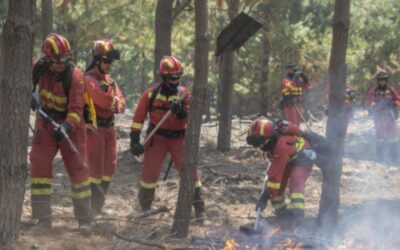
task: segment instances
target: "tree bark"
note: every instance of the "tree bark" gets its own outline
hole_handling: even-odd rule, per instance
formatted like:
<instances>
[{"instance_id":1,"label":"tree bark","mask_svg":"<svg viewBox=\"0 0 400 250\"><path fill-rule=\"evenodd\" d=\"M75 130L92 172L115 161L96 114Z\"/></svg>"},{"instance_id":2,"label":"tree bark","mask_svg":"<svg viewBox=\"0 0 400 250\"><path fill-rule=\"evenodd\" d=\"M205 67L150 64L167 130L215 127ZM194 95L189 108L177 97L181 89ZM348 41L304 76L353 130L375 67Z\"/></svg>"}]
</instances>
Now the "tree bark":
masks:
<instances>
[{"instance_id":1,"label":"tree bark","mask_svg":"<svg viewBox=\"0 0 400 250\"><path fill-rule=\"evenodd\" d=\"M10 0L9 5L8 16L3 31L2 53L4 62L2 71L5 72L0 81L0 116L8 118L0 123L0 225L0 245L2 249L11 249L14 241L18 238L20 226L19 227L25 191L25 183L27 176L27 155L28 137L29 107L30 93L32 89L31 80L33 32L33 22L35 6L35 0Z\"/></svg>"},{"instance_id":2,"label":"tree bark","mask_svg":"<svg viewBox=\"0 0 400 250\"><path fill-rule=\"evenodd\" d=\"M259 111L260 115L264 115L265 116L268 110L268 106L269 102L268 93L269 70L269 64L271 48L271 44L269 30L268 26L264 26L263 41L263 57L261 65L260 88L260 102ZM268 24L269 20L269 11L268 7L265 7L265 17L264 21Z\"/></svg>"},{"instance_id":3,"label":"tree bark","mask_svg":"<svg viewBox=\"0 0 400 250\"><path fill-rule=\"evenodd\" d=\"M171 55L171 37L173 20L172 16L173 4L174 0L159 0L157 2L155 22L155 39L154 62L154 68L153 72L154 82L157 82L161 79L158 73L159 63L162 57L167 55Z\"/></svg>"},{"instance_id":4,"label":"tree bark","mask_svg":"<svg viewBox=\"0 0 400 250\"><path fill-rule=\"evenodd\" d=\"M217 145L217 150L224 152L229 151L231 146L231 136L232 114L232 99L234 87L233 75L234 61L234 52L222 52L220 63L219 80L220 85L218 98L220 99L218 107L219 107L219 123ZM229 3L229 16L231 21L237 14L239 7L239 0L231 0Z\"/></svg>"},{"instance_id":5,"label":"tree bark","mask_svg":"<svg viewBox=\"0 0 400 250\"><path fill-rule=\"evenodd\" d=\"M342 163L344 139L345 133L344 110L343 106L345 95L346 71L346 53L350 20L350 4L349 0L336 0L333 21L332 25L333 29L332 44L329 68L329 80L330 84L329 103L329 114L327 124L326 136L332 146L332 151L329 157L329 163L326 167L322 169L323 177L322 192L321 196L318 221L323 233L330 237L337 226L338 216L338 211L340 203L340 180L342 169Z\"/></svg>"},{"instance_id":6,"label":"tree bark","mask_svg":"<svg viewBox=\"0 0 400 250\"><path fill-rule=\"evenodd\" d=\"M52 4L52 0L42 0L41 3L41 8L42 14L41 12L42 24L42 41L44 41L46 39L47 35L51 33L53 30L53 17Z\"/></svg>"},{"instance_id":7,"label":"tree bark","mask_svg":"<svg viewBox=\"0 0 400 250\"><path fill-rule=\"evenodd\" d=\"M176 237L183 238L188 235L191 211L194 195L195 183L196 165L199 146L201 124L202 112L204 105L207 92L208 66L209 37L208 30L208 0L195 0L195 57L194 68L195 70L194 77L193 96L191 104L191 110L189 114L189 121L185 141L185 148L182 171L180 175L180 185L177 204L172 228L171 232L176 232Z\"/></svg>"}]
</instances>

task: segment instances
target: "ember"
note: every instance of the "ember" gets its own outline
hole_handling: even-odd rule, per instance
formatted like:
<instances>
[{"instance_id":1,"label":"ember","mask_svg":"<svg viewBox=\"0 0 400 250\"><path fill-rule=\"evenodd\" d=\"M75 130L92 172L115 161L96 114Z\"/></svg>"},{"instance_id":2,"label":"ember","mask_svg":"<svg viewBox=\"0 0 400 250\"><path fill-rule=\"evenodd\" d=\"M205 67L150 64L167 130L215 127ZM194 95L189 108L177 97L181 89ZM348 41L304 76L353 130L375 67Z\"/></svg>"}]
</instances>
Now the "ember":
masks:
<instances>
[{"instance_id":1,"label":"ember","mask_svg":"<svg viewBox=\"0 0 400 250\"><path fill-rule=\"evenodd\" d=\"M227 240L223 249L224 250L236 250L238 246L239 247L240 246L235 240L231 239Z\"/></svg>"}]
</instances>

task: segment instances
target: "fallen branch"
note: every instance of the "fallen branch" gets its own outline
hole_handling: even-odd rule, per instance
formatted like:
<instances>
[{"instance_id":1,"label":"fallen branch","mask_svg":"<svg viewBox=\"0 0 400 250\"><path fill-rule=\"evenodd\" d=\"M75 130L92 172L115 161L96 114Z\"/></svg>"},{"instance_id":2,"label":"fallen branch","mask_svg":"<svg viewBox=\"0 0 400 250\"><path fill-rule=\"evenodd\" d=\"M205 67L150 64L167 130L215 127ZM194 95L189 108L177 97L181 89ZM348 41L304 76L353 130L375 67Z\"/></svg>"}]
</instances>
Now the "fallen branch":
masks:
<instances>
[{"instance_id":1,"label":"fallen branch","mask_svg":"<svg viewBox=\"0 0 400 250\"><path fill-rule=\"evenodd\" d=\"M149 241L141 238L130 236L125 236L120 234L116 232L113 232L114 235L119 238L123 240L128 241L134 242L139 244L147 246L156 247L160 249L164 249L167 250L168 248L168 247L161 243L158 243L153 241Z\"/></svg>"},{"instance_id":2,"label":"fallen branch","mask_svg":"<svg viewBox=\"0 0 400 250\"><path fill-rule=\"evenodd\" d=\"M128 218L128 220L137 219L141 219L149 217L160 213L167 212L169 211L169 208L165 206L163 206L157 209L147 211L135 216L131 214L127 216Z\"/></svg>"}]
</instances>

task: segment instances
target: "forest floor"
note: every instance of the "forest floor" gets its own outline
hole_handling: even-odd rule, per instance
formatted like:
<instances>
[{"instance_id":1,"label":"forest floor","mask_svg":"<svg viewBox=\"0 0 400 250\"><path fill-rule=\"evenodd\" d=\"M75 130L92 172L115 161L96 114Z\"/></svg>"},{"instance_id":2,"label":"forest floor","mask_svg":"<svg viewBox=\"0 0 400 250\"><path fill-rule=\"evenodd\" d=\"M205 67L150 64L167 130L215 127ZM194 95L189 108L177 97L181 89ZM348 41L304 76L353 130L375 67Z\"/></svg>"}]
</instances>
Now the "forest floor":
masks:
<instances>
[{"instance_id":1,"label":"forest floor","mask_svg":"<svg viewBox=\"0 0 400 250\"><path fill-rule=\"evenodd\" d=\"M93 234L89 236L83 236L76 230L77 224L73 216L69 182L59 154L54 162L54 173L52 204L53 230L46 232L33 232L29 230L31 213L29 184L27 182L20 237L15 249L157 249L157 248L119 239L112 233L117 232L125 236L138 238L154 244L163 245L171 249L275 249L400 249L400 176L400 167L379 161L375 154L374 129L372 121L365 111L360 110L350 124L344 150L344 163L341 181L341 202L338 221L339 229L333 240L325 240L318 231L316 224L322 183L321 171L315 165L306 184L306 218L302 225L295 227L276 219L270 206L264 211L260 223L262 234L250 236L239 232L240 225L252 225L255 220L255 204L258 199L267 164L261 153L245 144L245 134L250 121L234 119L232 127L232 151L225 153L216 152L217 124L214 122L203 124L198 167L202 175L207 217L203 226L192 222L188 239L176 239L170 233L179 186L179 180L175 171L171 171L167 181L158 181L154 208L166 206L170 211L143 218L138 218L141 214L137 198L140 174L142 165L135 160L129 152L129 128L131 124L131 115L121 115L117 118L118 150L118 166L106 202L103 214L94 221ZM312 131L324 134L326 120L314 121L311 126Z\"/></svg>"}]
</instances>

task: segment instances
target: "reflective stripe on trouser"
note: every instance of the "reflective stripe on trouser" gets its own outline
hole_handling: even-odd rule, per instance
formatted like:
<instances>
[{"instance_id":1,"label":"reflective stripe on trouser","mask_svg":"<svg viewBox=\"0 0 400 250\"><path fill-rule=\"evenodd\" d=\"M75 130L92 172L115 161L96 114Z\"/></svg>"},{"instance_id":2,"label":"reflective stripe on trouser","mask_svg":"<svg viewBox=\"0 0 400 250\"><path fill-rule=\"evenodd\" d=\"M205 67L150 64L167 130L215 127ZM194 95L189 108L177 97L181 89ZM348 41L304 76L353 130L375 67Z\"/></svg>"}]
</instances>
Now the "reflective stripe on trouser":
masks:
<instances>
[{"instance_id":1,"label":"reflective stripe on trouser","mask_svg":"<svg viewBox=\"0 0 400 250\"><path fill-rule=\"evenodd\" d=\"M32 214L33 219L51 219L51 187L52 179L48 178L32 178L31 183L31 192Z\"/></svg>"},{"instance_id":2,"label":"reflective stripe on trouser","mask_svg":"<svg viewBox=\"0 0 400 250\"><path fill-rule=\"evenodd\" d=\"M286 106L283 108L283 112L284 118L288 121L293 123L297 125L300 125L301 121L301 115L298 113L301 112L301 106L298 104L294 104L294 106Z\"/></svg>"},{"instance_id":3,"label":"reflective stripe on trouser","mask_svg":"<svg viewBox=\"0 0 400 250\"><path fill-rule=\"evenodd\" d=\"M285 210L286 209L286 205L284 196L283 195L281 196L277 196L271 199L270 201L272 205L272 206L275 210L277 212L281 210Z\"/></svg>"},{"instance_id":4,"label":"reflective stripe on trouser","mask_svg":"<svg viewBox=\"0 0 400 250\"><path fill-rule=\"evenodd\" d=\"M96 133L88 129L87 145L88 151L88 160L90 171L91 183L95 183L100 184L102 181L110 183L116 168L117 162L117 151L115 130L114 127L104 128L106 127L98 127L97 133Z\"/></svg>"},{"instance_id":5,"label":"reflective stripe on trouser","mask_svg":"<svg viewBox=\"0 0 400 250\"><path fill-rule=\"evenodd\" d=\"M290 203L287 207L288 210L291 211L292 215L296 217L304 217L304 210L305 206L304 199L304 191L305 183L311 171L311 167L301 166L296 166L292 168L290 175L289 183Z\"/></svg>"},{"instance_id":6,"label":"reflective stripe on trouser","mask_svg":"<svg viewBox=\"0 0 400 250\"><path fill-rule=\"evenodd\" d=\"M53 128L51 124L39 119L36 124L36 130L32 142L32 148L29 156L32 180L42 178L51 180L53 176L52 169L52 162L59 149L72 185L86 182L89 177L89 169L86 163L86 154L77 154L71 150L71 148L67 140L63 140L58 143L53 137ZM32 213L35 217L45 213L50 215L50 192L44 191L41 193L35 189L47 189L33 186L34 191L32 194ZM70 134L70 140L77 147L78 152L86 152L86 130L84 126L78 126L73 133ZM89 196L83 197L90 200L90 189L89 191ZM40 202L41 205L36 206L36 200ZM81 194L74 194L76 190L73 190L73 195L78 196ZM86 214L90 213L90 207L88 207L89 210L85 212ZM43 194L43 192L48 192L48 194ZM42 212L41 210L45 210L47 212ZM48 205L42 205L46 203Z\"/></svg>"},{"instance_id":7,"label":"reflective stripe on trouser","mask_svg":"<svg viewBox=\"0 0 400 250\"><path fill-rule=\"evenodd\" d=\"M78 220L78 221L87 223L91 221L91 190L89 178L88 180L81 183L72 184L72 196L74 207L74 212L75 216Z\"/></svg>"},{"instance_id":8,"label":"reflective stripe on trouser","mask_svg":"<svg viewBox=\"0 0 400 250\"><path fill-rule=\"evenodd\" d=\"M117 165L117 157L116 136L114 127L98 127L97 133L90 130L88 130L87 146L88 148L88 160L90 168L90 176L92 195L91 203L93 212L96 213L100 213L104 205L107 192Z\"/></svg>"},{"instance_id":9,"label":"reflective stripe on trouser","mask_svg":"<svg viewBox=\"0 0 400 250\"><path fill-rule=\"evenodd\" d=\"M291 210L291 214L295 216L296 217L304 217L304 210L305 206L304 199L304 194L302 193L290 193L290 202L287 207L290 212Z\"/></svg>"}]
</instances>

